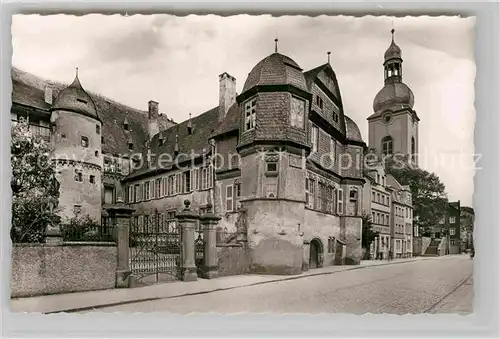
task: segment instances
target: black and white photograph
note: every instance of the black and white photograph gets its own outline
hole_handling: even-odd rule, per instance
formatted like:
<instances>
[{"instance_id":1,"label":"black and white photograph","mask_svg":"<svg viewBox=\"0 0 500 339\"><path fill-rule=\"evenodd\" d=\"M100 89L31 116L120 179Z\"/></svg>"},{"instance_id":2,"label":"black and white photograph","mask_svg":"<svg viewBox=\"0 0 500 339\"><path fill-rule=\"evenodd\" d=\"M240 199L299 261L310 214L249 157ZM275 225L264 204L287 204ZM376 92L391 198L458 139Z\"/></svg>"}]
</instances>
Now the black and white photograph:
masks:
<instances>
[{"instance_id":1,"label":"black and white photograph","mask_svg":"<svg viewBox=\"0 0 500 339\"><path fill-rule=\"evenodd\" d=\"M87 314L95 312L148 313L152 312L237 314L241 313L372 314L472 314L474 297L474 179L481 158L474 146L476 64L474 50L476 18L456 15L426 16L272 15L120 15L17 14L12 17L10 188L12 193L10 312Z\"/></svg>"}]
</instances>

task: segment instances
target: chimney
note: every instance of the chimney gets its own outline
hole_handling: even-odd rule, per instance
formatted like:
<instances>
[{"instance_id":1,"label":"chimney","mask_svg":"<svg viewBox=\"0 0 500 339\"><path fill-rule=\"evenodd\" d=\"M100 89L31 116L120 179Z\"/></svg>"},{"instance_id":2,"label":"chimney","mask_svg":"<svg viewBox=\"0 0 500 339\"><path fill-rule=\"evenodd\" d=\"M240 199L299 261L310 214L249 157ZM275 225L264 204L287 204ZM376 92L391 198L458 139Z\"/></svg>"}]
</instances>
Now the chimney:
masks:
<instances>
[{"instance_id":1,"label":"chimney","mask_svg":"<svg viewBox=\"0 0 500 339\"><path fill-rule=\"evenodd\" d=\"M236 101L236 79L227 73L225 72L219 75L219 107L218 118L219 122L222 122L226 116L229 109Z\"/></svg>"},{"instance_id":2,"label":"chimney","mask_svg":"<svg viewBox=\"0 0 500 339\"><path fill-rule=\"evenodd\" d=\"M52 105L53 103L53 92L52 87L48 86L46 86L44 90L44 99L47 104Z\"/></svg>"},{"instance_id":3,"label":"chimney","mask_svg":"<svg viewBox=\"0 0 500 339\"><path fill-rule=\"evenodd\" d=\"M148 104L148 134L149 140L152 140L153 136L159 133L159 117L158 102L153 101L149 101Z\"/></svg>"}]
</instances>

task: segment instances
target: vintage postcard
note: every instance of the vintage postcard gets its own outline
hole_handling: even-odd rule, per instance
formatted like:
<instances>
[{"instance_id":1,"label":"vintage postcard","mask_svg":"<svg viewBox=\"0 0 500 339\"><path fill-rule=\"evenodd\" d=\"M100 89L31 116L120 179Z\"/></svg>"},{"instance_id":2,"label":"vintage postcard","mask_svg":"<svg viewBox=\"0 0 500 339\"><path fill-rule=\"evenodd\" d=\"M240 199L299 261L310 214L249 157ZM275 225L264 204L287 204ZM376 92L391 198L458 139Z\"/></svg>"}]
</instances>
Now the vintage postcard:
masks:
<instances>
[{"instance_id":1,"label":"vintage postcard","mask_svg":"<svg viewBox=\"0 0 500 339\"><path fill-rule=\"evenodd\" d=\"M450 314L473 313L474 211L472 207L473 179L477 158L474 154L475 94L474 17L444 16L352 16L188 15L17 15L12 17L12 104L11 108L12 222L10 233L12 244L11 310L15 312L72 313L104 312L249 313Z\"/></svg>"}]
</instances>

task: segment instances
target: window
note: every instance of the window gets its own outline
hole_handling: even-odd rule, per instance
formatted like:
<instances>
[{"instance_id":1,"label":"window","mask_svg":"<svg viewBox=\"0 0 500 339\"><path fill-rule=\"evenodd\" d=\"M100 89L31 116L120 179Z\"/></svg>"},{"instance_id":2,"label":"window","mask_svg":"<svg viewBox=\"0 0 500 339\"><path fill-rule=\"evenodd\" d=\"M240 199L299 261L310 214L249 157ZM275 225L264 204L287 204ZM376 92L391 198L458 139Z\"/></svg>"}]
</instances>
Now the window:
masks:
<instances>
[{"instance_id":1,"label":"window","mask_svg":"<svg viewBox=\"0 0 500 339\"><path fill-rule=\"evenodd\" d=\"M335 161L336 155L335 140L332 138L330 138L330 151L332 163L336 162Z\"/></svg>"},{"instance_id":2,"label":"window","mask_svg":"<svg viewBox=\"0 0 500 339\"><path fill-rule=\"evenodd\" d=\"M114 203L114 187L105 186L104 189L104 203L106 204L110 204Z\"/></svg>"},{"instance_id":3,"label":"window","mask_svg":"<svg viewBox=\"0 0 500 339\"><path fill-rule=\"evenodd\" d=\"M456 232L455 228L450 228L450 235L455 235L456 233Z\"/></svg>"},{"instance_id":4,"label":"window","mask_svg":"<svg viewBox=\"0 0 500 339\"><path fill-rule=\"evenodd\" d=\"M202 190L207 189L212 187L213 183L213 171L211 166L206 167L202 168L202 173L201 188Z\"/></svg>"},{"instance_id":5,"label":"window","mask_svg":"<svg viewBox=\"0 0 500 339\"><path fill-rule=\"evenodd\" d=\"M337 211L339 215L343 214L343 189L338 189L338 194Z\"/></svg>"},{"instance_id":6,"label":"window","mask_svg":"<svg viewBox=\"0 0 500 339\"><path fill-rule=\"evenodd\" d=\"M129 186L128 189L128 202L130 203L134 202L134 186Z\"/></svg>"},{"instance_id":7,"label":"window","mask_svg":"<svg viewBox=\"0 0 500 339\"><path fill-rule=\"evenodd\" d=\"M318 182L318 209L322 211L326 211L326 187L324 183Z\"/></svg>"},{"instance_id":8,"label":"window","mask_svg":"<svg viewBox=\"0 0 500 339\"><path fill-rule=\"evenodd\" d=\"M96 134L100 134L100 125L96 124Z\"/></svg>"},{"instance_id":9,"label":"window","mask_svg":"<svg viewBox=\"0 0 500 339\"><path fill-rule=\"evenodd\" d=\"M241 184L239 183L235 183L234 188L235 194L234 192L235 198L235 208L238 209L240 208L240 204L241 190Z\"/></svg>"},{"instance_id":10,"label":"window","mask_svg":"<svg viewBox=\"0 0 500 339\"><path fill-rule=\"evenodd\" d=\"M380 213L376 213L376 224L380 224Z\"/></svg>"},{"instance_id":11,"label":"window","mask_svg":"<svg viewBox=\"0 0 500 339\"><path fill-rule=\"evenodd\" d=\"M184 183L182 173L178 173L175 175L176 179L176 193L181 194L182 194L184 190L183 189L183 185Z\"/></svg>"},{"instance_id":12,"label":"window","mask_svg":"<svg viewBox=\"0 0 500 339\"><path fill-rule=\"evenodd\" d=\"M381 198L380 193L377 193L377 203L380 203L381 202Z\"/></svg>"},{"instance_id":13,"label":"window","mask_svg":"<svg viewBox=\"0 0 500 339\"><path fill-rule=\"evenodd\" d=\"M168 196L168 186L167 177L164 177L160 180L162 180L162 196Z\"/></svg>"},{"instance_id":14,"label":"window","mask_svg":"<svg viewBox=\"0 0 500 339\"><path fill-rule=\"evenodd\" d=\"M75 169L74 178L75 181L78 182L83 182L83 175L81 171L82 170Z\"/></svg>"},{"instance_id":15,"label":"window","mask_svg":"<svg viewBox=\"0 0 500 339\"><path fill-rule=\"evenodd\" d=\"M304 127L304 121L305 109L306 105L304 100L294 97L292 97L291 106L291 116L290 118L291 126L303 129Z\"/></svg>"},{"instance_id":16,"label":"window","mask_svg":"<svg viewBox=\"0 0 500 339\"><path fill-rule=\"evenodd\" d=\"M81 138L81 146L84 147L89 147L89 139L87 137L83 136Z\"/></svg>"},{"instance_id":17,"label":"window","mask_svg":"<svg viewBox=\"0 0 500 339\"><path fill-rule=\"evenodd\" d=\"M376 197L375 192L372 192L372 201L375 202L376 201Z\"/></svg>"},{"instance_id":18,"label":"window","mask_svg":"<svg viewBox=\"0 0 500 339\"><path fill-rule=\"evenodd\" d=\"M198 190L199 188L199 181L198 176L199 170L197 169L193 169L190 173L190 191Z\"/></svg>"},{"instance_id":19,"label":"window","mask_svg":"<svg viewBox=\"0 0 500 339\"><path fill-rule=\"evenodd\" d=\"M415 139L412 135L411 142L411 148L412 160L415 160L416 147L415 140Z\"/></svg>"},{"instance_id":20,"label":"window","mask_svg":"<svg viewBox=\"0 0 500 339\"><path fill-rule=\"evenodd\" d=\"M451 246L455 246L456 244L456 243L455 239L450 239L450 244Z\"/></svg>"},{"instance_id":21,"label":"window","mask_svg":"<svg viewBox=\"0 0 500 339\"><path fill-rule=\"evenodd\" d=\"M97 149L95 152L95 157L98 157L99 156L99 152Z\"/></svg>"},{"instance_id":22,"label":"window","mask_svg":"<svg viewBox=\"0 0 500 339\"><path fill-rule=\"evenodd\" d=\"M252 98L245 103L245 110L244 108L245 114L245 131L247 131L251 130L256 127L255 126L256 114L256 98Z\"/></svg>"},{"instance_id":23,"label":"window","mask_svg":"<svg viewBox=\"0 0 500 339\"><path fill-rule=\"evenodd\" d=\"M186 171L183 173L184 189L184 193L192 192L191 191L191 171Z\"/></svg>"},{"instance_id":24,"label":"window","mask_svg":"<svg viewBox=\"0 0 500 339\"><path fill-rule=\"evenodd\" d=\"M326 212L329 213L333 213L333 192L332 194L333 188L334 187L328 186L326 188L326 198L325 196L326 202Z\"/></svg>"},{"instance_id":25,"label":"window","mask_svg":"<svg viewBox=\"0 0 500 339\"><path fill-rule=\"evenodd\" d=\"M94 184L95 182L95 176L94 175L90 175L89 179L90 183Z\"/></svg>"},{"instance_id":26,"label":"window","mask_svg":"<svg viewBox=\"0 0 500 339\"><path fill-rule=\"evenodd\" d=\"M129 150L133 150L133 142L130 142L129 140L128 146Z\"/></svg>"},{"instance_id":27,"label":"window","mask_svg":"<svg viewBox=\"0 0 500 339\"><path fill-rule=\"evenodd\" d=\"M312 152L317 152L318 150L318 143L319 133L318 127L314 126L312 126L311 133L311 140L310 140L312 144Z\"/></svg>"},{"instance_id":28,"label":"window","mask_svg":"<svg viewBox=\"0 0 500 339\"><path fill-rule=\"evenodd\" d=\"M156 198L160 198L161 196L161 178L157 178L159 179L156 179L155 186L156 193L155 196Z\"/></svg>"},{"instance_id":29,"label":"window","mask_svg":"<svg viewBox=\"0 0 500 339\"><path fill-rule=\"evenodd\" d=\"M320 96L316 96L316 104L320 109L321 111L323 108L323 101L321 97Z\"/></svg>"},{"instance_id":30,"label":"window","mask_svg":"<svg viewBox=\"0 0 500 339\"><path fill-rule=\"evenodd\" d=\"M274 161L270 161L272 162L266 162L266 172L277 172L278 170L278 163Z\"/></svg>"},{"instance_id":31,"label":"window","mask_svg":"<svg viewBox=\"0 0 500 339\"><path fill-rule=\"evenodd\" d=\"M375 212L372 212L372 223L375 223Z\"/></svg>"},{"instance_id":32,"label":"window","mask_svg":"<svg viewBox=\"0 0 500 339\"><path fill-rule=\"evenodd\" d=\"M134 196L133 201L135 202L139 202L141 197L140 192L141 194L140 186L141 185L137 184L134 187Z\"/></svg>"},{"instance_id":33,"label":"window","mask_svg":"<svg viewBox=\"0 0 500 339\"><path fill-rule=\"evenodd\" d=\"M73 208L73 211L75 215L77 215L81 213L81 205L77 204L75 204Z\"/></svg>"},{"instance_id":34,"label":"window","mask_svg":"<svg viewBox=\"0 0 500 339\"><path fill-rule=\"evenodd\" d=\"M233 185L227 185L226 188L226 211L229 212L233 211L233 206L234 202L233 195Z\"/></svg>"},{"instance_id":35,"label":"window","mask_svg":"<svg viewBox=\"0 0 500 339\"><path fill-rule=\"evenodd\" d=\"M175 177L174 175L170 175L168 178L168 195L174 195L176 194L175 189Z\"/></svg>"},{"instance_id":36,"label":"window","mask_svg":"<svg viewBox=\"0 0 500 339\"><path fill-rule=\"evenodd\" d=\"M450 224L454 224L456 220L455 216L450 216L449 218L449 222Z\"/></svg>"},{"instance_id":37,"label":"window","mask_svg":"<svg viewBox=\"0 0 500 339\"><path fill-rule=\"evenodd\" d=\"M382 139L382 153L385 155L392 155L393 153L393 141L392 137L388 136L387 136Z\"/></svg>"},{"instance_id":38,"label":"window","mask_svg":"<svg viewBox=\"0 0 500 339\"><path fill-rule=\"evenodd\" d=\"M149 200L150 198L150 183L148 180L146 183L145 181L144 188L144 200Z\"/></svg>"},{"instance_id":39,"label":"window","mask_svg":"<svg viewBox=\"0 0 500 339\"><path fill-rule=\"evenodd\" d=\"M306 179L306 189L305 187L306 195L306 204L308 208L313 209L315 205L315 182L313 179L307 178Z\"/></svg>"}]
</instances>

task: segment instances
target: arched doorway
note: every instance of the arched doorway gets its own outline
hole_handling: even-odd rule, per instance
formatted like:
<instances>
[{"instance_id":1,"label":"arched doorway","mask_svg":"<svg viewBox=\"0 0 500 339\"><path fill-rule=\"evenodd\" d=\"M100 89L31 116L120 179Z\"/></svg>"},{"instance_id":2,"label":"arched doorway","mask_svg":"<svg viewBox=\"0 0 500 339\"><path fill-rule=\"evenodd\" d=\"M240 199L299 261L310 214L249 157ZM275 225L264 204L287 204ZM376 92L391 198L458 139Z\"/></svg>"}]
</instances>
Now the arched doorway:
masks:
<instances>
[{"instance_id":1,"label":"arched doorway","mask_svg":"<svg viewBox=\"0 0 500 339\"><path fill-rule=\"evenodd\" d=\"M320 240L315 238L316 239L311 240L310 245L310 250L309 265L310 269L318 268L323 266L323 248Z\"/></svg>"}]
</instances>

